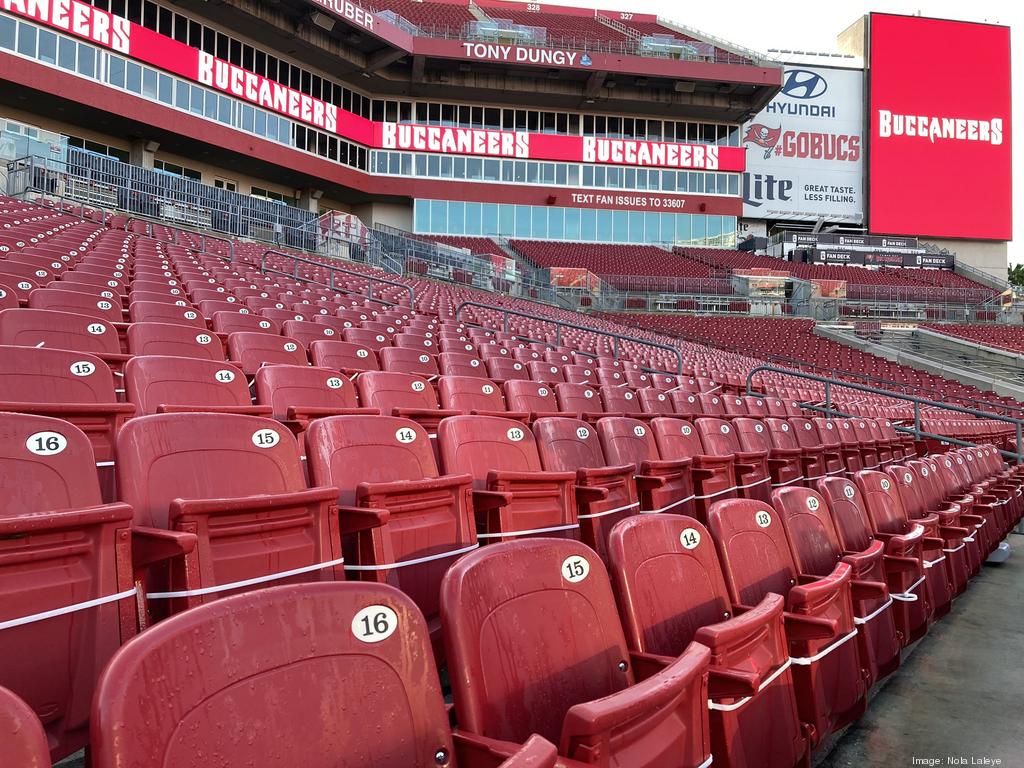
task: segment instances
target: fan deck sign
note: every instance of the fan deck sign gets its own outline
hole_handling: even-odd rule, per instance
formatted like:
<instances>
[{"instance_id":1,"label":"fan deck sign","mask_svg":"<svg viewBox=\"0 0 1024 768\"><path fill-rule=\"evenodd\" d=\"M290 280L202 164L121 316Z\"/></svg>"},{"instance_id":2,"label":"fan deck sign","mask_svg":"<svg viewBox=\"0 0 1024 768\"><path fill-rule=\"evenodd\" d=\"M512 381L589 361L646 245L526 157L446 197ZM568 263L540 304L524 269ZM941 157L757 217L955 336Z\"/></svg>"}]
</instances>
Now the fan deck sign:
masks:
<instances>
[{"instance_id":1,"label":"fan deck sign","mask_svg":"<svg viewBox=\"0 0 1024 768\"><path fill-rule=\"evenodd\" d=\"M693 170L743 172L746 156L742 148L666 142L655 142L375 122L318 99L78 0L0 0L1 9L75 36L250 103L371 148L475 156Z\"/></svg>"},{"instance_id":2,"label":"fan deck sign","mask_svg":"<svg viewBox=\"0 0 1024 768\"><path fill-rule=\"evenodd\" d=\"M1010 38L1009 27L874 13L870 18L870 172L869 227L873 233L909 233L940 237L1005 240L1011 239Z\"/></svg>"}]
</instances>

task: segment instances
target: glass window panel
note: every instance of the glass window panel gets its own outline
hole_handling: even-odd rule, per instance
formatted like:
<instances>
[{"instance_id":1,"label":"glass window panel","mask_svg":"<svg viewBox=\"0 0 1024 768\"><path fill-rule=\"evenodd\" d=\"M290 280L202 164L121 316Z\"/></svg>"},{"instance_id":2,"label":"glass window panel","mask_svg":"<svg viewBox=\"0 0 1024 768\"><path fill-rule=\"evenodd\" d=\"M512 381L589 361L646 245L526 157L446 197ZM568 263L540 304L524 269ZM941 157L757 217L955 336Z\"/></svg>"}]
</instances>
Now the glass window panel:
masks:
<instances>
[{"instance_id":1,"label":"glass window panel","mask_svg":"<svg viewBox=\"0 0 1024 768\"><path fill-rule=\"evenodd\" d=\"M157 87L158 77L156 71L148 68L143 70L143 95L147 98L156 99L157 95Z\"/></svg>"},{"instance_id":2,"label":"glass window panel","mask_svg":"<svg viewBox=\"0 0 1024 768\"><path fill-rule=\"evenodd\" d=\"M95 78L96 62L96 51L80 44L78 58L78 72L86 77Z\"/></svg>"},{"instance_id":3,"label":"glass window panel","mask_svg":"<svg viewBox=\"0 0 1024 768\"><path fill-rule=\"evenodd\" d=\"M170 105L172 101L173 83L172 78L164 74L160 74L158 80L158 98L162 103Z\"/></svg>"},{"instance_id":4,"label":"glass window panel","mask_svg":"<svg viewBox=\"0 0 1024 768\"><path fill-rule=\"evenodd\" d=\"M531 237L532 213L530 206L521 206L517 205L515 208L515 235L519 237Z\"/></svg>"},{"instance_id":5,"label":"glass window panel","mask_svg":"<svg viewBox=\"0 0 1024 768\"><path fill-rule=\"evenodd\" d=\"M46 64L56 64L57 46L57 37L54 33L44 30L40 30L39 34L38 49L38 58Z\"/></svg>"},{"instance_id":6,"label":"glass window panel","mask_svg":"<svg viewBox=\"0 0 1024 768\"><path fill-rule=\"evenodd\" d=\"M466 203L465 208L465 234L472 236L478 236L482 234L481 227L481 215L482 203Z\"/></svg>"},{"instance_id":7,"label":"glass window panel","mask_svg":"<svg viewBox=\"0 0 1024 768\"><path fill-rule=\"evenodd\" d=\"M126 61L117 56L109 56L107 60L107 79L110 84L119 88L124 88L126 72ZM75 46L73 42L62 38L59 45L58 57L61 67L74 70L74 52ZM70 65L65 63L66 55L70 60Z\"/></svg>"},{"instance_id":8,"label":"glass window panel","mask_svg":"<svg viewBox=\"0 0 1024 768\"><path fill-rule=\"evenodd\" d=\"M662 242L660 227L660 222L661 214L650 212L644 213L645 242L653 243Z\"/></svg>"},{"instance_id":9,"label":"glass window panel","mask_svg":"<svg viewBox=\"0 0 1024 768\"><path fill-rule=\"evenodd\" d=\"M465 203L458 201L451 201L448 205L448 232L451 234L465 234Z\"/></svg>"},{"instance_id":10,"label":"glass window panel","mask_svg":"<svg viewBox=\"0 0 1024 768\"><path fill-rule=\"evenodd\" d=\"M565 218L564 235L565 239L572 241L581 239L580 234L580 223L581 213L580 209L572 208L567 208L565 211Z\"/></svg>"},{"instance_id":11,"label":"glass window panel","mask_svg":"<svg viewBox=\"0 0 1024 768\"><path fill-rule=\"evenodd\" d=\"M429 201L417 198L414 202L414 232L421 233L428 231L427 220L429 217Z\"/></svg>"},{"instance_id":12,"label":"glass window panel","mask_svg":"<svg viewBox=\"0 0 1024 768\"><path fill-rule=\"evenodd\" d=\"M702 245L706 244L706 239L707 217L702 215L691 215L691 241L696 245Z\"/></svg>"},{"instance_id":13,"label":"glass window panel","mask_svg":"<svg viewBox=\"0 0 1024 768\"><path fill-rule=\"evenodd\" d=\"M612 216L612 212L607 210L596 210L596 225L594 229L588 232L585 228L583 234L586 239L602 241L613 241Z\"/></svg>"},{"instance_id":14,"label":"glass window panel","mask_svg":"<svg viewBox=\"0 0 1024 768\"><path fill-rule=\"evenodd\" d=\"M709 245L717 245L722 233L722 224L720 216L705 216L706 226L706 236Z\"/></svg>"},{"instance_id":15,"label":"glass window panel","mask_svg":"<svg viewBox=\"0 0 1024 768\"><path fill-rule=\"evenodd\" d=\"M628 222L629 212L625 211L613 211L613 240L618 243L623 243L628 242L629 238L628 227Z\"/></svg>"},{"instance_id":16,"label":"glass window panel","mask_svg":"<svg viewBox=\"0 0 1024 768\"><path fill-rule=\"evenodd\" d=\"M142 68L133 62L127 62L126 71L126 82L125 87L130 92L138 94L142 92ZM193 86L193 104L196 100L196 91L200 92L198 100L200 105L202 104L202 90L197 86Z\"/></svg>"},{"instance_id":17,"label":"glass window panel","mask_svg":"<svg viewBox=\"0 0 1024 768\"><path fill-rule=\"evenodd\" d=\"M78 51L78 45L75 41L63 36L57 44L57 66L62 70L75 71L75 56ZM122 77L121 87L124 88L124 77ZM124 58L121 62L124 63Z\"/></svg>"},{"instance_id":18,"label":"glass window panel","mask_svg":"<svg viewBox=\"0 0 1024 768\"><path fill-rule=\"evenodd\" d=\"M533 237L545 239L548 237L548 209L543 206L532 206L532 215L531 232Z\"/></svg>"},{"instance_id":19,"label":"glass window panel","mask_svg":"<svg viewBox=\"0 0 1024 768\"><path fill-rule=\"evenodd\" d=\"M664 243L672 243L675 239L675 214L660 214L660 241Z\"/></svg>"},{"instance_id":20,"label":"glass window panel","mask_svg":"<svg viewBox=\"0 0 1024 768\"><path fill-rule=\"evenodd\" d=\"M19 29L17 50L21 54L28 57L34 58L36 53L37 29L29 24L20 24Z\"/></svg>"},{"instance_id":21,"label":"glass window panel","mask_svg":"<svg viewBox=\"0 0 1024 768\"><path fill-rule=\"evenodd\" d=\"M691 216L686 214L676 214L674 217L676 221L676 242L692 246L691 229Z\"/></svg>"},{"instance_id":22,"label":"glass window panel","mask_svg":"<svg viewBox=\"0 0 1024 768\"><path fill-rule=\"evenodd\" d=\"M431 201L430 228L431 232L437 234L447 234L447 229L446 217L447 213L447 201L436 201Z\"/></svg>"},{"instance_id":23,"label":"glass window panel","mask_svg":"<svg viewBox=\"0 0 1024 768\"><path fill-rule=\"evenodd\" d=\"M495 204L482 204L482 234L486 236L494 236L499 234L498 225L498 206Z\"/></svg>"},{"instance_id":24,"label":"glass window panel","mask_svg":"<svg viewBox=\"0 0 1024 768\"><path fill-rule=\"evenodd\" d=\"M626 241L639 242L645 242L644 231L645 233L645 217L643 212L635 211L627 212L628 223L628 227L626 235Z\"/></svg>"},{"instance_id":25,"label":"glass window panel","mask_svg":"<svg viewBox=\"0 0 1024 768\"><path fill-rule=\"evenodd\" d=\"M564 222L566 210L563 208L553 207L548 210L548 239L559 240L563 239L564 233Z\"/></svg>"},{"instance_id":26,"label":"glass window panel","mask_svg":"<svg viewBox=\"0 0 1024 768\"><path fill-rule=\"evenodd\" d=\"M17 23L14 18L6 16L0 16L0 48L9 50L13 50L15 46ZM72 67L74 60L72 56Z\"/></svg>"},{"instance_id":27,"label":"glass window panel","mask_svg":"<svg viewBox=\"0 0 1024 768\"><path fill-rule=\"evenodd\" d=\"M504 204L498 206L498 234L502 236L512 236L515 232L515 208L511 205Z\"/></svg>"}]
</instances>

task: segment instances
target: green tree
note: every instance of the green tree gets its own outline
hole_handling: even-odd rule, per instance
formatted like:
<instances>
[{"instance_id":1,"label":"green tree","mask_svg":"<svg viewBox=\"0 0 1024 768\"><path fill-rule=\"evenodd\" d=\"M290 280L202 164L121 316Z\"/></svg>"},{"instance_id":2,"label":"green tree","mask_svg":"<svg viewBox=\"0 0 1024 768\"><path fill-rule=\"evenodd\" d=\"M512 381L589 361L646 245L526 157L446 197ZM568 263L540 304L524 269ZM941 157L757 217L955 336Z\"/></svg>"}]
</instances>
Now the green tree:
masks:
<instances>
[{"instance_id":1,"label":"green tree","mask_svg":"<svg viewBox=\"0 0 1024 768\"><path fill-rule=\"evenodd\" d=\"M1010 284L1014 286L1024 286L1024 264L1018 264L1008 268L1008 275L1007 279Z\"/></svg>"}]
</instances>

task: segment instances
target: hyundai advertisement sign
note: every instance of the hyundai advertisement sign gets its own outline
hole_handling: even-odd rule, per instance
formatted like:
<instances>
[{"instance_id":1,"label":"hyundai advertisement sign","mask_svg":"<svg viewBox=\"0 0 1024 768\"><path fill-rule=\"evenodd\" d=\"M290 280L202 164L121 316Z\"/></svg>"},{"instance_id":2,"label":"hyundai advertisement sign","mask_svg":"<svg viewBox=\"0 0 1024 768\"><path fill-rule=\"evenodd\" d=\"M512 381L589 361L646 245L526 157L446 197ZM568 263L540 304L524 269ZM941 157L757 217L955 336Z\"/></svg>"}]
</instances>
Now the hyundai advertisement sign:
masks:
<instances>
[{"instance_id":1,"label":"hyundai advertisement sign","mask_svg":"<svg viewBox=\"0 0 1024 768\"><path fill-rule=\"evenodd\" d=\"M744 216L748 218L801 221L813 221L823 217L827 221L860 224L864 221L863 181L863 74L861 70L840 69L802 65L786 65L781 91L756 117L744 126L743 141L747 151L744 179Z\"/></svg>"}]
</instances>

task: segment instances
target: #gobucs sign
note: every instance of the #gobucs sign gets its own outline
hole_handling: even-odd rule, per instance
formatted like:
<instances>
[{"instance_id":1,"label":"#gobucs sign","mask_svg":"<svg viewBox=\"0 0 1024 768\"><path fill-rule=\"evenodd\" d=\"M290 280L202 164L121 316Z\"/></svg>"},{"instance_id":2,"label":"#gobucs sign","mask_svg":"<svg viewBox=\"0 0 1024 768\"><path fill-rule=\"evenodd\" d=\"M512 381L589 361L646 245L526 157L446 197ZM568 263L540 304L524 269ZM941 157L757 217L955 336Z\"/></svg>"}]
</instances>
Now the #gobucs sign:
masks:
<instances>
[{"instance_id":1,"label":"#gobucs sign","mask_svg":"<svg viewBox=\"0 0 1024 768\"><path fill-rule=\"evenodd\" d=\"M862 145L863 123L863 71L787 64L780 93L744 128L743 143L747 149L746 170L744 177L744 218L801 221L824 219L837 222L862 223L864 218Z\"/></svg>"}]
</instances>

